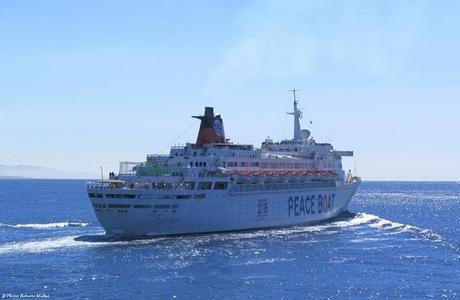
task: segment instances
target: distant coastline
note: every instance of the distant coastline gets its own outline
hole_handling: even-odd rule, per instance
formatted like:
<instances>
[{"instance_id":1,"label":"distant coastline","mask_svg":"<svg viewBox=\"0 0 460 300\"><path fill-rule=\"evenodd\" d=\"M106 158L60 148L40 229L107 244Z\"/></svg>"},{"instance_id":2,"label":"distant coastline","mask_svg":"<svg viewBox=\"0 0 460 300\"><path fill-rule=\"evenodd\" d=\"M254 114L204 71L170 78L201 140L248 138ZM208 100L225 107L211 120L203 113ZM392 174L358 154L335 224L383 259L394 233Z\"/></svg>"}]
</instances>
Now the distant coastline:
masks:
<instances>
[{"instance_id":1,"label":"distant coastline","mask_svg":"<svg viewBox=\"0 0 460 300\"><path fill-rule=\"evenodd\" d=\"M36 181L45 180L60 181L79 180L86 180L84 181L93 180L98 180L95 178L80 178L74 177L76 178L37 178L28 177L10 176L0 176L0 181L5 180L15 180L19 181L24 180L38 180Z\"/></svg>"},{"instance_id":2,"label":"distant coastline","mask_svg":"<svg viewBox=\"0 0 460 300\"><path fill-rule=\"evenodd\" d=\"M0 164L0 179L90 179L98 177L86 172L70 170L61 170L44 167L40 166L28 165L8 165Z\"/></svg>"},{"instance_id":3,"label":"distant coastline","mask_svg":"<svg viewBox=\"0 0 460 300\"><path fill-rule=\"evenodd\" d=\"M5 179L30 179L30 178L19 176L0 176L0 180Z\"/></svg>"}]
</instances>

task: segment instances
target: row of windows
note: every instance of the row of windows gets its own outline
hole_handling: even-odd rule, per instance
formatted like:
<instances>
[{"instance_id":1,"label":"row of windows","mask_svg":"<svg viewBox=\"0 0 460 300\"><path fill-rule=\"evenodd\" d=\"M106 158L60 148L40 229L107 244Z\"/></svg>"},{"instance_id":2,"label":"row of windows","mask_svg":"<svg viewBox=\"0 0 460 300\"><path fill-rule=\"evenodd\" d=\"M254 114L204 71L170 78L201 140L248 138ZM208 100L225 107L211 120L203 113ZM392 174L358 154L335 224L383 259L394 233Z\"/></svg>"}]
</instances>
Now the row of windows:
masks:
<instances>
[{"instance_id":1,"label":"row of windows","mask_svg":"<svg viewBox=\"0 0 460 300\"><path fill-rule=\"evenodd\" d=\"M124 208L126 209L131 207L131 206L131 205L123 204L108 204L108 208ZM152 208L152 205L148 205L138 204L139 205L134 205L132 206L133 208L143 209L147 209ZM164 209L169 209L170 205L155 205L155 208ZM93 204L94 207L99 208L106 208L106 205L104 204Z\"/></svg>"},{"instance_id":2,"label":"row of windows","mask_svg":"<svg viewBox=\"0 0 460 300\"><path fill-rule=\"evenodd\" d=\"M136 195L132 194L105 194L106 198L128 198L132 199L136 198Z\"/></svg>"},{"instance_id":3,"label":"row of windows","mask_svg":"<svg viewBox=\"0 0 460 300\"><path fill-rule=\"evenodd\" d=\"M223 190L227 189L228 183L226 182L215 182L214 185L214 190ZM212 182L200 182L199 187L198 189L207 190L211 189L212 187Z\"/></svg>"},{"instance_id":4,"label":"row of windows","mask_svg":"<svg viewBox=\"0 0 460 300\"><path fill-rule=\"evenodd\" d=\"M204 199L206 198L206 194L187 194L183 195L164 195L152 197L147 195L147 196L141 195L140 194L139 199L157 199L155 198L164 199ZM96 208L106 208L105 204L98 203L94 203L93 206ZM120 204L111 204L110 203L109 208L130 208L128 207L121 207L117 206ZM134 205L134 208L149 208L145 204L144 207L141 205ZM215 188L217 189L226 189L226 185L224 186L219 186ZM111 206L111 205L115 205L116 206Z\"/></svg>"},{"instance_id":5,"label":"row of windows","mask_svg":"<svg viewBox=\"0 0 460 300\"><path fill-rule=\"evenodd\" d=\"M195 166L196 167L206 167L207 163L206 165L206 162L190 162L189 165L191 167Z\"/></svg>"},{"instance_id":6,"label":"row of windows","mask_svg":"<svg viewBox=\"0 0 460 300\"><path fill-rule=\"evenodd\" d=\"M198 190L211 190L213 185L213 182L199 182L198 185ZM215 182L214 185L214 190L222 190L227 189L228 182ZM181 186L182 188L188 190L194 190L195 188L195 182L185 182L181 184Z\"/></svg>"},{"instance_id":7,"label":"row of windows","mask_svg":"<svg viewBox=\"0 0 460 300\"><path fill-rule=\"evenodd\" d=\"M178 186L172 183L164 183L166 182L148 184L148 183L142 184L142 187L146 189L152 188L153 189L165 190L174 189L178 187L183 190L195 190L196 183L192 181L188 181L182 183ZM215 182L213 187L213 182L199 182L197 190L212 190L210 189L219 190L226 190L228 186L228 182ZM105 194L105 198L110 198L115 199L119 198L124 199L132 199L136 198L136 194ZM88 193L89 198L103 198L104 195L100 193ZM131 188L135 188L134 184L131 184Z\"/></svg>"},{"instance_id":8,"label":"row of windows","mask_svg":"<svg viewBox=\"0 0 460 300\"><path fill-rule=\"evenodd\" d=\"M230 162L232 161L225 163L224 161L223 166L226 167L259 167L263 169L296 169L315 168L315 164L313 163L297 163L275 162L260 162L262 163L256 162ZM323 165L328 168L333 168L335 164L331 163L324 163Z\"/></svg>"},{"instance_id":9,"label":"row of windows","mask_svg":"<svg viewBox=\"0 0 460 300\"><path fill-rule=\"evenodd\" d=\"M136 198L136 195L132 194L105 194L106 198L127 198L132 199ZM91 198L103 198L104 196L103 194L97 193L90 193L87 195Z\"/></svg>"}]
</instances>

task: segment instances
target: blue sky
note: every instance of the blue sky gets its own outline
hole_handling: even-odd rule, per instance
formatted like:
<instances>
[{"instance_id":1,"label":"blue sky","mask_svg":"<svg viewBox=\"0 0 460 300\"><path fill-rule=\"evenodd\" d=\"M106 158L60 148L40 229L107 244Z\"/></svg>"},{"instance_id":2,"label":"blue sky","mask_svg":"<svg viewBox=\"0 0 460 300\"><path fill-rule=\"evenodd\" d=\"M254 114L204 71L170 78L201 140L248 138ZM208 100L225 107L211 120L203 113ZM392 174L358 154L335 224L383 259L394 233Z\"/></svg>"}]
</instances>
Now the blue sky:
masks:
<instances>
[{"instance_id":1,"label":"blue sky","mask_svg":"<svg viewBox=\"0 0 460 300\"><path fill-rule=\"evenodd\" d=\"M212 106L223 115L227 135L235 142L258 144L267 136L278 139L292 136L292 120L284 113L292 108L288 89L299 88L299 98L305 113L303 126L312 120L311 133L320 141L332 141L336 149L355 150L355 158L345 160L347 167L353 168L356 160L358 174L366 179L389 180L460 180L460 98L460 2L456 1L6 1L0 2L0 164L29 164L98 174L101 165L107 170L117 170L119 160L142 161L146 153L166 152L171 143L194 141L199 124L189 116L202 113L204 105Z\"/></svg>"}]
</instances>

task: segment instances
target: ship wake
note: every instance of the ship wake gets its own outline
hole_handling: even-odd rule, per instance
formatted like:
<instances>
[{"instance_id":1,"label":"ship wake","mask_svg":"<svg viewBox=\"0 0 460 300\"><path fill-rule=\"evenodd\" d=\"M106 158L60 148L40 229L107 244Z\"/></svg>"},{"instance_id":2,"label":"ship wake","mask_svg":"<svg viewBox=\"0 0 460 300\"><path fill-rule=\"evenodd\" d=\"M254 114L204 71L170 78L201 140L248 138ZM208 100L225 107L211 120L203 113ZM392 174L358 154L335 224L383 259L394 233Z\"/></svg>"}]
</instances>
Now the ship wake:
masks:
<instances>
[{"instance_id":1,"label":"ship wake","mask_svg":"<svg viewBox=\"0 0 460 300\"><path fill-rule=\"evenodd\" d=\"M409 234L411 239L423 240L460 252L459 246L447 240L433 230L391 221L371 214L361 213L347 213L333 221L314 225L240 232L208 234L174 237L131 239L121 239L111 236L104 235L101 228L95 231L93 235L73 236L65 236L0 244L0 254L17 253L17 252L36 253L59 251L70 249L102 247L137 246L160 243L166 246L182 245L185 243L192 247L199 245L204 246L209 243L217 242L231 242L238 241L293 237L306 234L305 243L319 243L327 236L347 231L356 231L351 242L358 243L362 241L375 241L389 239L394 235ZM88 223L61 222L63 223L6 225L7 227L26 228L50 228L75 226L76 227L84 227Z\"/></svg>"},{"instance_id":2,"label":"ship wake","mask_svg":"<svg viewBox=\"0 0 460 300\"><path fill-rule=\"evenodd\" d=\"M412 225L406 224L401 223L381 218L375 215L363 213L357 213L353 219L353 220L358 219L367 220L363 223L370 228L380 230L378 231L383 231L383 234L388 236L402 234L408 234L414 239L421 240L433 243L439 246L449 248L456 251L460 251L460 247L454 243L448 240L438 233L428 228L424 228Z\"/></svg>"},{"instance_id":3,"label":"ship wake","mask_svg":"<svg viewBox=\"0 0 460 300\"><path fill-rule=\"evenodd\" d=\"M58 251L64 251L70 249L106 247L110 247L140 245L153 242L155 240L149 239L151 240L142 239L144 240L120 240L103 234L102 230L93 235L81 236L72 235L35 240L22 241L20 242L11 242L0 244L0 255L20 252L21 253L42 253ZM156 241L161 239L155 239Z\"/></svg>"},{"instance_id":4,"label":"ship wake","mask_svg":"<svg viewBox=\"0 0 460 300\"><path fill-rule=\"evenodd\" d=\"M54 223L34 224L13 224L15 225L10 224L6 224L0 223L0 227L17 228L41 229L53 229L57 228L76 227L85 227L90 223L74 222L58 222Z\"/></svg>"}]
</instances>

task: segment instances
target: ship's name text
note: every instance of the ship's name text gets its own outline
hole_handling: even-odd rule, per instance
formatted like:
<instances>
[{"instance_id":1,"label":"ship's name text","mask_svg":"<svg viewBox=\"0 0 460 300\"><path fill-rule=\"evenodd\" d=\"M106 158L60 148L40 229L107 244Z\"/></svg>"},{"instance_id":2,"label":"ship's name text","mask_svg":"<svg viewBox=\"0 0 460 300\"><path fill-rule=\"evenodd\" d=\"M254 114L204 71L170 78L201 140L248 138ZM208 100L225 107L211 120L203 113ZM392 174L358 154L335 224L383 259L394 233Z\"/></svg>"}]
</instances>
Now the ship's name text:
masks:
<instances>
[{"instance_id":1,"label":"ship's name text","mask_svg":"<svg viewBox=\"0 0 460 300\"><path fill-rule=\"evenodd\" d=\"M303 196L297 196L289 197L288 202L288 212L289 216L299 216L304 215L319 214L328 212L332 210L334 206L335 195L333 192L328 194L311 195Z\"/></svg>"}]
</instances>

